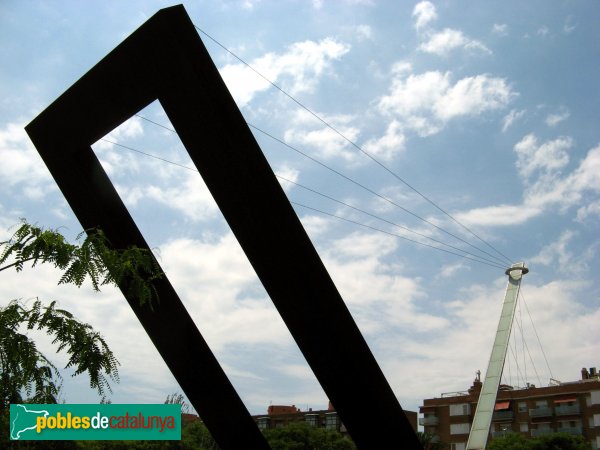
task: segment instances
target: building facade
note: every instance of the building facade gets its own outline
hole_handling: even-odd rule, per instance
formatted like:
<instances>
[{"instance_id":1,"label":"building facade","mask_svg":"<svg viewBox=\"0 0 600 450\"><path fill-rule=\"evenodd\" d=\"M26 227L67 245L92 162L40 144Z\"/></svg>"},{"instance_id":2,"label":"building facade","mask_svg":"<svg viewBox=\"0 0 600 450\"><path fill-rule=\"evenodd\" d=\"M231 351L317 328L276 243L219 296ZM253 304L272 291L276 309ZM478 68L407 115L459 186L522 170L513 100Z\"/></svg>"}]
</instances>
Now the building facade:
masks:
<instances>
[{"instance_id":1,"label":"building facade","mask_svg":"<svg viewBox=\"0 0 600 450\"><path fill-rule=\"evenodd\" d=\"M583 368L581 379L573 382L558 382L546 387L537 387L530 385L525 388L516 389L510 386L500 385L490 430L489 440L509 433L519 433L527 437L535 437L550 433L561 432L584 436L594 449L600 449L600 377L595 367L588 370ZM482 385L478 375L469 391L443 394L438 398L425 399L419 412L424 416L418 420L424 431L437 435L440 441L449 444L450 450L465 450L479 395Z\"/></svg>"},{"instance_id":2,"label":"building facade","mask_svg":"<svg viewBox=\"0 0 600 450\"><path fill-rule=\"evenodd\" d=\"M321 427L330 430L334 430L344 434L348 433L337 413L330 402L327 410L312 410L302 411L294 405L290 406L278 405L270 405L267 410L267 415L257 415L253 417L260 430L283 427L293 422L305 422L314 427ZM417 412L404 410L406 416L415 431L417 430Z\"/></svg>"}]
</instances>

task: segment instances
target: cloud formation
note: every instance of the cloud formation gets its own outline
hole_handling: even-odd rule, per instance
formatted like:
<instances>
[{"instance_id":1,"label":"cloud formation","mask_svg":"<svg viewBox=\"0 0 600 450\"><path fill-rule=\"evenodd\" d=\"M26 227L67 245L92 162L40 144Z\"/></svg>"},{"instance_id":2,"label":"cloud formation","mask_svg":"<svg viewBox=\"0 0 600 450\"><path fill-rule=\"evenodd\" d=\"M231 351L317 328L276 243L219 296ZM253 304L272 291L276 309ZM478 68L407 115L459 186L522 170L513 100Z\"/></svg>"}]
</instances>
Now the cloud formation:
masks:
<instances>
[{"instance_id":1,"label":"cloud formation","mask_svg":"<svg viewBox=\"0 0 600 450\"><path fill-rule=\"evenodd\" d=\"M317 120L308 112L301 110L295 114L294 119L284 133L284 141L290 145L297 146L303 151L308 150L320 159L340 159L348 163L355 163L361 156L358 150L352 146L349 141L356 142L360 132L359 128L353 125L355 117L351 115L334 115L330 116L319 113L319 117L334 127L339 133Z\"/></svg>"},{"instance_id":2,"label":"cloud formation","mask_svg":"<svg viewBox=\"0 0 600 450\"><path fill-rule=\"evenodd\" d=\"M549 127L553 127L570 117L570 113L567 109L563 108L558 113L554 113L550 114L546 117L545 122Z\"/></svg>"},{"instance_id":3,"label":"cloud formation","mask_svg":"<svg viewBox=\"0 0 600 450\"><path fill-rule=\"evenodd\" d=\"M288 92L293 95L303 92L309 92L313 90L319 79L330 66L333 61L337 60L350 51L350 45L331 38L325 38L318 42L308 40L290 45L285 53L279 54L270 52L248 63L253 68L273 83L278 83ZM247 105L257 93L267 90L270 86L269 82L247 66L241 63L224 65L220 70L221 75L239 107Z\"/></svg>"},{"instance_id":4,"label":"cloud formation","mask_svg":"<svg viewBox=\"0 0 600 450\"><path fill-rule=\"evenodd\" d=\"M412 15L415 19L415 27L417 30L421 30L437 18L437 14L435 6L431 2L424 0L415 5L413 10Z\"/></svg>"},{"instance_id":5,"label":"cloud formation","mask_svg":"<svg viewBox=\"0 0 600 450\"><path fill-rule=\"evenodd\" d=\"M18 122L10 122L0 129L0 171L0 178L4 186L17 195L22 195L31 200L41 200L50 191L56 189L49 172L38 153L29 139L24 129L25 124Z\"/></svg>"},{"instance_id":6,"label":"cloud formation","mask_svg":"<svg viewBox=\"0 0 600 450\"><path fill-rule=\"evenodd\" d=\"M518 111L516 109L512 109L503 119L503 123L502 132L506 132L511 125L522 118L526 112L526 110L522 110Z\"/></svg>"},{"instance_id":7,"label":"cloud formation","mask_svg":"<svg viewBox=\"0 0 600 450\"><path fill-rule=\"evenodd\" d=\"M490 49L486 47L483 43L477 40L471 39L464 35L463 31L447 28L446 28L440 32L434 33L430 35L428 40L419 45L418 49L426 53L430 53L440 56L446 56L453 50L459 48L482 52L488 54L492 53Z\"/></svg>"},{"instance_id":8,"label":"cloud formation","mask_svg":"<svg viewBox=\"0 0 600 450\"><path fill-rule=\"evenodd\" d=\"M388 94L380 98L377 104L379 110L382 114L395 117L402 123L405 128L413 130L421 136L428 136L439 132L450 121L457 118L482 114L486 112L504 108L517 95L511 88L505 79L495 77L485 74L462 78L453 83L451 72L429 71L421 74L414 74L396 73L389 90Z\"/></svg>"},{"instance_id":9,"label":"cloud formation","mask_svg":"<svg viewBox=\"0 0 600 450\"><path fill-rule=\"evenodd\" d=\"M522 178L528 179L535 171L542 171L546 173L554 172L564 167L569 161L568 150L573 147L574 143L573 139L569 137L560 137L556 139L539 144L535 135L530 134L522 138L514 147L517 157L516 165Z\"/></svg>"},{"instance_id":10,"label":"cloud formation","mask_svg":"<svg viewBox=\"0 0 600 450\"><path fill-rule=\"evenodd\" d=\"M525 184L522 204L504 204L472 209L455 215L457 219L468 225L503 226L518 225L538 216L554 206L564 212L574 207L578 207L576 219L580 219L596 213L600 189L600 145L591 149L577 167L569 173L563 174L561 170L565 168L569 162L568 150L575 145L571 137L560 137L540 144L534 134L528 134L515 145L514 150L517 155L516 167ZM584 200L587 205L581 205Z\"/></svg>"}]
</instances>

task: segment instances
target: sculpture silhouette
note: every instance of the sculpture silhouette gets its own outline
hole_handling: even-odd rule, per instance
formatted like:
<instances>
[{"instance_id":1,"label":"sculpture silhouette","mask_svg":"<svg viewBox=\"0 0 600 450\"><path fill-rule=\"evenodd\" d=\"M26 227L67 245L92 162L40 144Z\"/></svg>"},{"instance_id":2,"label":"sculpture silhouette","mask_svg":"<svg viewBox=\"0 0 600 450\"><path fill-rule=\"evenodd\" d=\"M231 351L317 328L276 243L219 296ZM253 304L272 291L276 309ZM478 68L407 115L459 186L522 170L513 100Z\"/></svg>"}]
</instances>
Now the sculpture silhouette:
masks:
<instances>
[{"instance_id":1,"label":"sculpture silhouette","mask_svg":"<svg viewBox=\"0 0 600 450\"><path fill-rule=\"evenodd\" d=\"M398 402L270 167L221 78L183 6L175 6L158 12L96 65L27 126L26 130L84 229L100 226L115 247L124 248L132 245L147 248L147 244L92 150L91 145L147 105L158 99L278 311L358 448L388 448L390 442L401 442L403 448L420 448L417 439ZM126 298L181 387L222 449L269 448L265 440L168 280L157 281L160 302L152 310Z\"/></svg>"}]
</instances>

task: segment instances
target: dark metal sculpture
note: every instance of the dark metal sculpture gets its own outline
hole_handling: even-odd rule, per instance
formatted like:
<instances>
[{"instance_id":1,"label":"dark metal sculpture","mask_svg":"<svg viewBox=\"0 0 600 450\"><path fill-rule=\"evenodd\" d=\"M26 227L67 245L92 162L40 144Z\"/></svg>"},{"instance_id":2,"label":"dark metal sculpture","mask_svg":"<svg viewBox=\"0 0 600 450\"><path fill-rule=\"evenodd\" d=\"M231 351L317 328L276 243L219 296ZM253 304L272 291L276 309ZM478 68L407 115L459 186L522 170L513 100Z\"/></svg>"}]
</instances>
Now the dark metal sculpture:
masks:
<instances>
[{"instance_id":1,"label":"dark metal sculpture","mask_svg":"<svg viewBox=\"0 0 600 450\"><path fill-rule=\"evenodd\" d=\"M183 6L162 9L111 52L28 125L26 130L84 229L100 226L115 247L124 248L132 245L147 248L147 244L91 149L92 144L152 102L158 99L274 304L356 444L361 448L376 449L389 448L389 442L401 443L401 448L420 448L416 437L398 402L313 246L207 52ZM127 297L130 305L181 387L222 449L263 449L268 445L168 280L163 278L156 285L160 300L152 310Z\"/></svg>"}]
</instances>

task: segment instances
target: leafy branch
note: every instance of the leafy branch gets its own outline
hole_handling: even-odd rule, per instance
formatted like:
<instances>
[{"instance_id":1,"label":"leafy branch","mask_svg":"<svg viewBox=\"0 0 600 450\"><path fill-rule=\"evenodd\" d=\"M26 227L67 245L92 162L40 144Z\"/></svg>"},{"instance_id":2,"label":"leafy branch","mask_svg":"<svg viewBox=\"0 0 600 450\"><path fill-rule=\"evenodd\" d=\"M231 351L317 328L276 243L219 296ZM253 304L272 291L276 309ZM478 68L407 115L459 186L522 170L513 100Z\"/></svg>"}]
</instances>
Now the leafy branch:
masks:
<instances>
[{"instance_id":1,"label":"leafy branch","mask_svg":"<svg viewBox=\"0 0 600 450\"><path fill-rule=\"evenodd\" d=\"M57 230L41 228L22 220L21 225L8 241L0 242L0 272L12 268L22 271L26 263L31 263L31 268L40 263L50 263L64 271L58 284L73 284L80 287L86 279L90 280L94 290L99 291L101 286L111 284L123 287L142 304L158 298L157 291L153 284L154 280L163 277L158 265L150 250L133 247L118 250L113 249L102 230L92 229L78 235L78 241L86 234L80 245L70 244Z\"/></svg>"},{"instance_id":2,"label":"leafy branch","mask_svg":"<svg viewBox=\"0 0 600 450\"><path fill-rule=\"evenodd\" d=\"M30 308L14 299L5 307L0 308L0 396L3 406L9 403L20 403L22 390L26 392L28 398L37 403L55 403L59 388L54 380L60 380L61 376L56 366L49 361L37 348L35 342L18 330L22 325L29 329L43 330L53 337L52 344L58 344L58 352L65 350L70 357L65 368L74 368L73 376L87 372L90 378L90 387L98 392L103 398L107 392L112 392L108 380L119 381L118 368L119 363L101 335L88 324L78 321L70 312L56 308L56 301L45 307L37 299Z\"/></svg>"},{"instance_id":3,"label":"leafy branch","mask_svg":"<svg viewBox=\"0 0 600 450\"><path fill-rule=\"evenodd\" d=\"M56 308L56 301L44 307L39 299L30 307L15 299L4 307L0 307L0 418L9 403L22 403L24 393L28 401L39 403L55 403L60 389L61 373L37 348L35 342L21 331L28 330L42 330L52 337L52 343L58 346L57 352L65 351L69 358L65 367L74 369L73 376L88 372L91 387L104 399L107 392L111 392L110 381L118 381L118 362L102 336L88 324L79 321L68 311ZM125 249L114 250L102 230L92 229L80 234L77 238L80 243L71 244L56 230L42 228L23 221L9 240L0 243L0 272L13 268L19 273L27 266L48 263L63 271L58 284L74 284L79 287L88 279L97 292L101 286L110 284L119 286L129 295L143 304L158 298L153 282L163 276L158 265L150 250L133 247Z\"/></svg>"}]
</instances>

